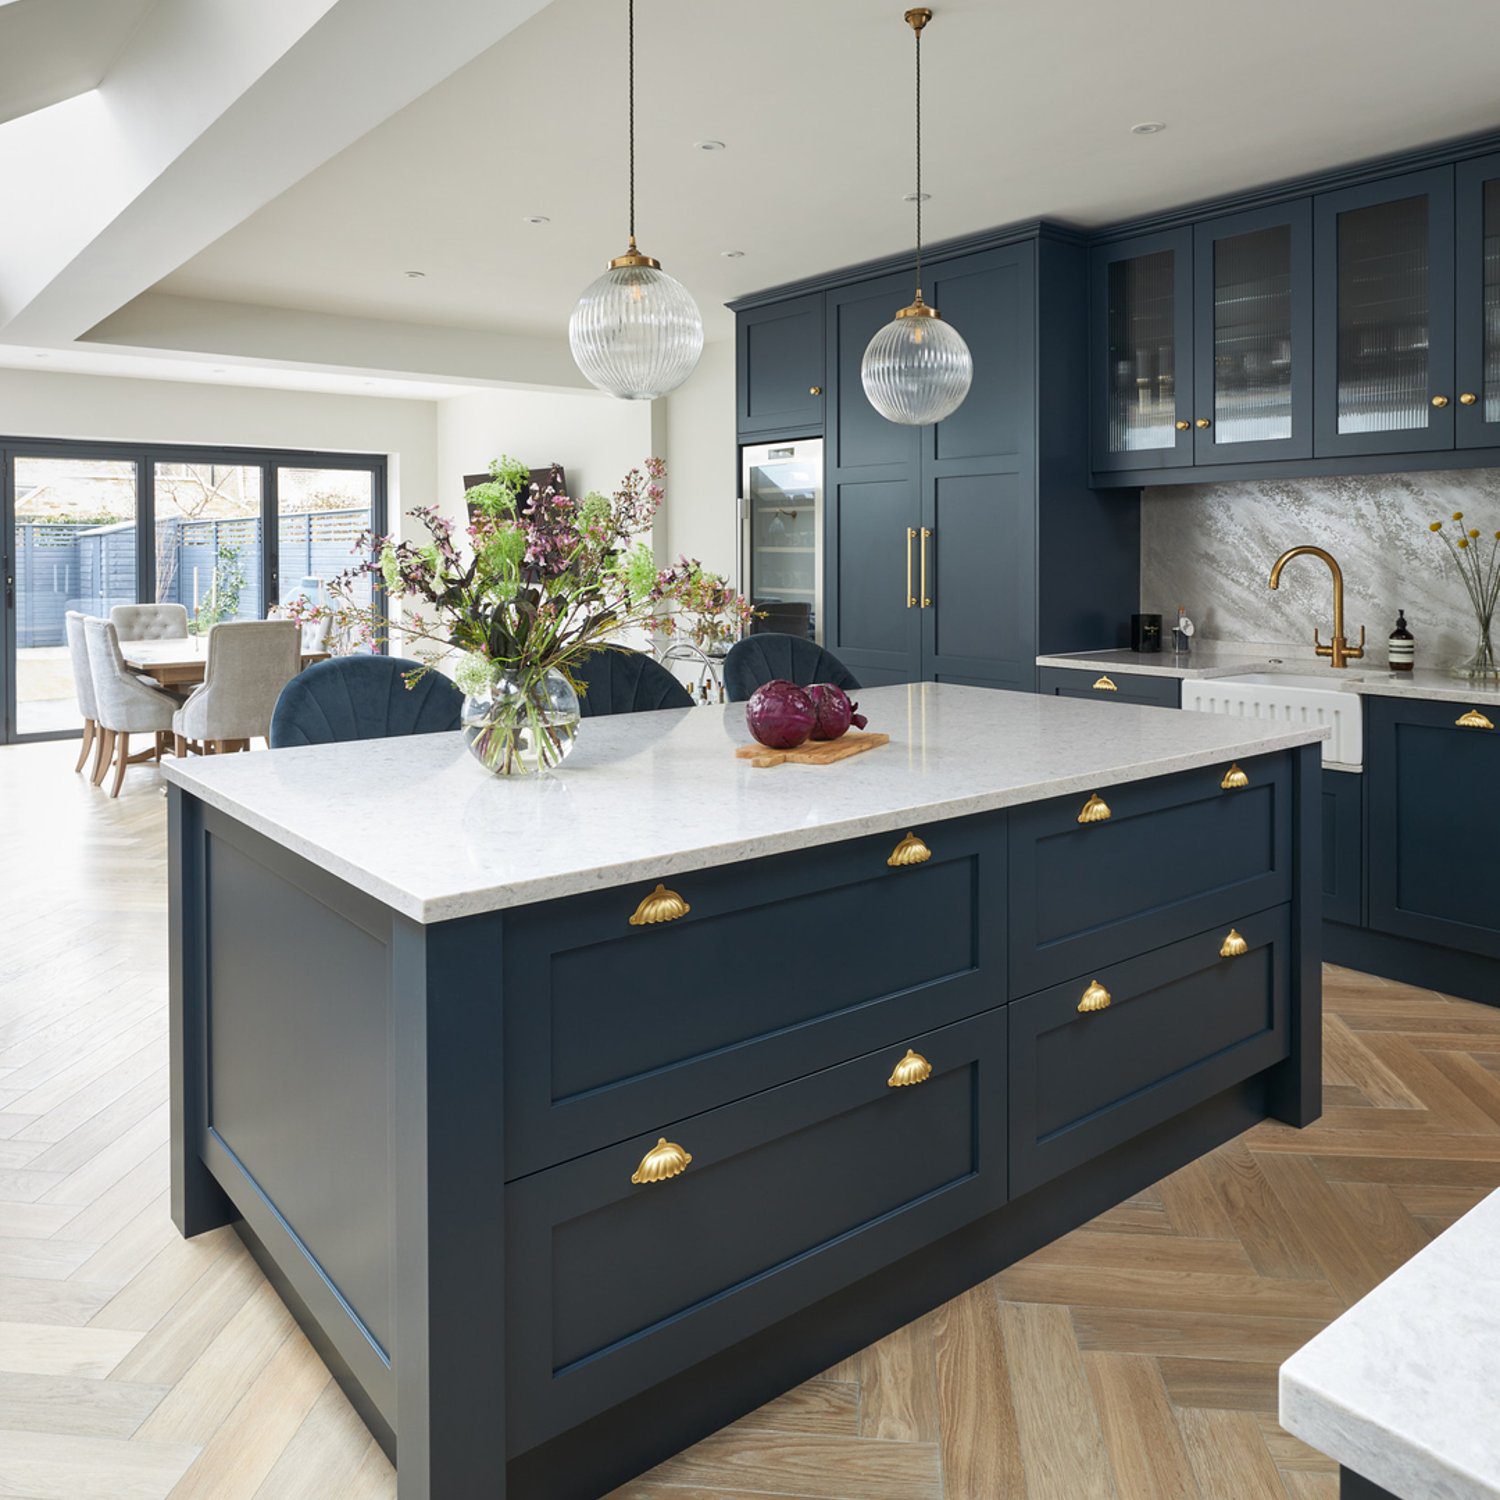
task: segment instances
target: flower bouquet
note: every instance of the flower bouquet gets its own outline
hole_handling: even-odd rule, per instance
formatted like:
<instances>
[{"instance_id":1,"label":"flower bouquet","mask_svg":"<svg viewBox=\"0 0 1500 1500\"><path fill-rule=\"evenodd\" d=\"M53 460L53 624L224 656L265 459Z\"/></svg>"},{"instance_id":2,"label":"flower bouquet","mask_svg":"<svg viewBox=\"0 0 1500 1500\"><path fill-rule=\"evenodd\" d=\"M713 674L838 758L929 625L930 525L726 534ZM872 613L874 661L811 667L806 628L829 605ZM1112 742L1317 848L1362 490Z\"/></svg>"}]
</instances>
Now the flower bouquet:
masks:
<instances>
[{"instance_id":1,"label":"flower bouquet","mask_svg":"<svg viewBox=\"0 0 1500 1500\"><path fill-rule=\"evenodd\" d=\"M752 620L763 616L719 574L705 570L699 560L681 556L676 567L658 574L655 589L659 603L666 607L644 621L648 633L665 640L685 639L705 655L720 656L741 638Z\"/></svg>"},{"instance_id":2,"label":"flower bouquet","mask_svg":"<svg viewBox=\"0 0 1500 1500\"><path fill-rule=\"evenodd\" d=\"M1450 519L1459 525L1458 535L1450 537L1442 521L1431 522L1429 530L1439 536L1449 549L1474 611L1477 644L1473 654L1454 668L1454 674L1469 679L1492 679L1500 674L1500 665L1492 639L1492 629L1500 587L1500 530L1485 540L1479 528L1463 529L1464 513L1456 510Z\"/></svg>"}]
</instances>

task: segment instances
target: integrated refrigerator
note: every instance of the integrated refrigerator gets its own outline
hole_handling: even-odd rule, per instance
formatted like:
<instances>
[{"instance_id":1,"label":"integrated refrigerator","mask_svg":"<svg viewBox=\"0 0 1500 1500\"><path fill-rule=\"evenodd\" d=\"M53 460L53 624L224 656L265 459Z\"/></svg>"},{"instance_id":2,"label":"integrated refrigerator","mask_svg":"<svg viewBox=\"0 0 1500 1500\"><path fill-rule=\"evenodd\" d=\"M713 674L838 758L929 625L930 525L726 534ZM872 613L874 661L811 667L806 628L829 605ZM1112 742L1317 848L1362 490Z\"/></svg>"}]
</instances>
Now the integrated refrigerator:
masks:
<instances>
[{"instance_id":1,"label":"integrated refrigerator","mask_svg":"<svg viewBox=\"0 0 1500 1500\"><path fill-rule=\"evenodd\" d=\"M740 588L763 617L752 622L751 632L773 631L822 641L823 525L823 439L808 439L748 446L742 448Z\"/></svg>"}]
</instances>

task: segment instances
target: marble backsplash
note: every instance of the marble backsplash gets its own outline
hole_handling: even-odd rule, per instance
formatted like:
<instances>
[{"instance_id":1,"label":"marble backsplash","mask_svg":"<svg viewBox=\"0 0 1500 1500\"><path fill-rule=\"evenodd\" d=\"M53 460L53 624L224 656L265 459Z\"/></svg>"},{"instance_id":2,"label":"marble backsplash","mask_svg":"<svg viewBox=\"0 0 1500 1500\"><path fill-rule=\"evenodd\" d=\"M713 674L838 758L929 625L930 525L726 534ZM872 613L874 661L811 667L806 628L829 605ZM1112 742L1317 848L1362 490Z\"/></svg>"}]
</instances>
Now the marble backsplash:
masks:
<instances>
[{"instance_id":1,"label":"marble backsplash","mask_svg":"<svg viewBox=\"0 0 1500 1500\"><path fill-rule=\"evenodd\" d=\"M1287 566L1278 591L1268 589L1270 566L1283 550L1303 542L1321 546L1337 557L1346 578L1346 632L1356 641L1361 624L1368 628L1370 659L1384 666L1386 641L1401 607L1417 643L1417 665L1443 668L1474 650L1473 613L1449 552L1427 527L1458 510L1489 539L1500 526L1500 468L1351 477L1258 481L1148 488L1142 493L1142 608L1172 618L1182 603L1206 640L1310 647L1315 624L1328 640L1332 613L1331 577L1319 560L1300 558Z\"/></svg>"}]
</instances>

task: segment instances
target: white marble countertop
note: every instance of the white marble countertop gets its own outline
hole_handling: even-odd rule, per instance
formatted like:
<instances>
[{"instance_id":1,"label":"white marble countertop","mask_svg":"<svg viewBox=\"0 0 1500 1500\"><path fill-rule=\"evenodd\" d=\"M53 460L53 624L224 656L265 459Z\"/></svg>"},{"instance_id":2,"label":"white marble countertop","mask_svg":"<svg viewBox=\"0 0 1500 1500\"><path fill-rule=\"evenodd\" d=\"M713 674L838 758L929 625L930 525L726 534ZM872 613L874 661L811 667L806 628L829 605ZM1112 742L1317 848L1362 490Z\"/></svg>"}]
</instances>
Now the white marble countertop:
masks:
<instances>
[{"instance_id":1,"label":"white marble countertop","mask_svg":"<svg viewBox=\"0 0 1500 1500\"><path fill-rule=\"evenodd\" d=\"M1405 673L1390 673L1373 651L1369 660L1357 660L1344 669L1332 669L1324 659L1292 647L1234 645L1220 642L1195 643L1191 654L1176 657L1169 649L1158 653L1137 653L1128 649L1120 649L1037 656L1037 666L1106 671L1183 679L1210 679L1252 673L1282 673L1318 676L1323 686L1359 694L1460 702L1467 701L1500 703L1500 682L1475 684L1438 669L1418 667Z\"/></svg>"},{"instance_id":2,"label":"white marble countertop","mask_svg":"<svg viewBox=\"0 0 1500 1500\"><path fill-rule=\"evenodd\" d=\"M1280 1373L1280 1423L1289 1432L1403 1500L1492 1500L1500 1495L1500 1252L1500 1193L1490 1195L1284 1363Z\"/></svg>"},{"instance_id":3,"label":"white marble countertop","mask_svg":"<svg viewBox=\"0 0 1500 1500\"><path fill-rule=\"evenodd\" d=\"M934 683L866 690L857 695L873 729L891 734L890 745L827 767L753 768L732 751L749 740L741 704L586 719L570 759L553 775L516 780L490 778L470 756L457 732L163 762L167 779L416 921L433 922L732 862L1103 787L1313 743L1327 737L1326 729Z\"/></svg>"}]
</instances>

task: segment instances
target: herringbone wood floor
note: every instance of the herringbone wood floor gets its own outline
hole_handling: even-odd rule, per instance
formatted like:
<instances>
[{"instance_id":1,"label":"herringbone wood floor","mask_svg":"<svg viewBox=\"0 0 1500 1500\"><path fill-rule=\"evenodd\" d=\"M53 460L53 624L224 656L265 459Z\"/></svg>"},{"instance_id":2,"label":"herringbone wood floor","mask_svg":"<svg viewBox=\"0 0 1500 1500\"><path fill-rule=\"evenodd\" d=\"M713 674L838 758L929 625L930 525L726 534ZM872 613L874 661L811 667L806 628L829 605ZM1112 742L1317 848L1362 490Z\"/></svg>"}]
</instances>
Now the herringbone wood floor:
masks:
<instances>
[{"instance_id":1,"label":"herringbone wood floor","mask_svg":"<svg viewBox=\"0 0 1500 1500\"><path fill-rule=\"evenodd\" d=\"M1276 1364L1500 1182L1500 1011L1332 969L1327 972L1327 1116L1307 1132L1263 1126L625 1487L614 1500L939 1500L1177 1500L1334 1500L1333 1466L1280 1431L1274 1418ZM182 1243L166 1211L164 812L153 769L132 770L117 804L71 775L71 745L0 749L0 1495L48 1500L370 1500L395 1494L392 1470L229 1230Z\"/></svg>"}]
</instances>

